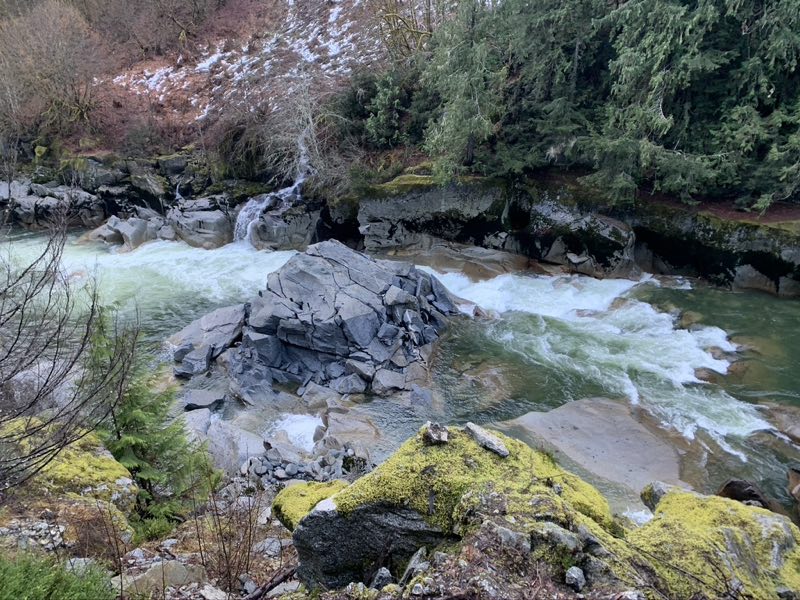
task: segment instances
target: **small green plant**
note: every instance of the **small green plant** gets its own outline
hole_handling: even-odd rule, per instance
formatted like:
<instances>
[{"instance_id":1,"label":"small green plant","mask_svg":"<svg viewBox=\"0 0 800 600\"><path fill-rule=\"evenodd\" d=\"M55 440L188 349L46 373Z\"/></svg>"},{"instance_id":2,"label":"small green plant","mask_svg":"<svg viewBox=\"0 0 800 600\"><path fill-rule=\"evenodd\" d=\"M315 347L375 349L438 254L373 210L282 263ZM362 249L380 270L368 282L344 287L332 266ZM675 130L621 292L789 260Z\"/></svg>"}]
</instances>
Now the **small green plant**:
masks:
<instances>
[{"instance_id":1,"label":"small green plant","mask_svg":"<svg viewBox=\"0 0 800 600\"><path fill-rule=\"evenodd\" d=\"M0 600L113 600L116 595L112 590L107 577L101 570L91 567L76 573L50 559L27 554L19 555L0 555Z\"/></svg>"},{"instance_id":2,"label":"small green plant","mask_svg":"<svg viewBox=\"0 0 800 600\"><path fill-rule=\"evenodd\" d=\"M113 412L105 438L106 445L116 459L130 471L140 490L137 500L136 513L130 522L142 539L155 539L165 535L190 512L193 502L204 501L219 481L219 474L214 471L204 447L188 439L182 420L172 420L169 413L175 397L173 388L163 391L156 389L154 378L139 376L129 387L120 403Z\"/></svg>"}]
</instances>

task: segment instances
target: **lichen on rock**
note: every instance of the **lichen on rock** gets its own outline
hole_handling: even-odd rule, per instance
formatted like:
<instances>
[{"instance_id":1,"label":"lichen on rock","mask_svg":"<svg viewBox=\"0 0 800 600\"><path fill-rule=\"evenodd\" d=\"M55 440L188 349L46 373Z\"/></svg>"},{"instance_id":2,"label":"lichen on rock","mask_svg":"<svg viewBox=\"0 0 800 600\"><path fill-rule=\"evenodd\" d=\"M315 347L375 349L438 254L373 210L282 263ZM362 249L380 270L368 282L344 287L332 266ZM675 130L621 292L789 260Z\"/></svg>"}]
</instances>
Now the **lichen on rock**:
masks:
<instances>
[{"instance_id":1,"label":"lichen on rock","mask_svg":"<svg viewBox=\"0 0 800 600\"><path fill-rule=\"evenodd\" d=\"M415 510L444 531L451 533L465 507L461 500L466 492L488 490L508 496L511 511L552 511L565 520L573 509L609 528L613 521L607 501L597 490L574 475L563 470L546 454L534 450L522 442L497 434L509 450L509 456L504 458L480 446L470 435L459 429L450 429L448 444L426 446L420 433L407 442L379 468L356 482L334 498L339 513L346 514L365 504L379 502ZM531 503L531 498L547 499L538 503Z\"/></svg>"},{"instance_id":2,"label":"lichen on rock","mask_svg":"<svg viewBox=\"0 0 800 600\"><path fill-rule=\"evenodd\" d=\"M124 513L128 513L132 510L138 490L128 469L118 462L103 445L99 437L94 433L86 432L83 436L66 446L29 481L24 485L23 493L32 497L47 496L57 498L81 496L93 498L112 503ZM18 418L6 424L4 428L38 428L41 422L34 418ZM38 440L47 438L50 428L46 427L31 437L23 438L21 444L33 448ZM51 427L58 427L55 423Z\"/></svg>"},{"instance_id":3,"label":"lichen on rock","mask_svg":"<svg viewBox=\"0 0 800 600\"><path fill-rule=\"evenodd\" d=\"M737 596L765 600L779 597L780 590L800 590L800 530L784 516L718 496L705 496L673 488L661 497L656 507L654 519L643 527L629 532L626 539L630 546L650 560L665 590L675 597L688 597L699 592L714 598L737 590Z\"/></svg>"},{"instance_id":4,"label":"lichen on rock","mask_svg":"<svg viewBox=\"0 0 800 600\"><path fill-rule=\"evenodd\" d=\"M335 480L330 482L320 483L312 482L294 485L283 489L276 497L273 503L274 514L287 529L294 530L298 523L304 517L320 502L332 496L347 487L347 483L340 480Z\"/></svg>"}]
</instances>

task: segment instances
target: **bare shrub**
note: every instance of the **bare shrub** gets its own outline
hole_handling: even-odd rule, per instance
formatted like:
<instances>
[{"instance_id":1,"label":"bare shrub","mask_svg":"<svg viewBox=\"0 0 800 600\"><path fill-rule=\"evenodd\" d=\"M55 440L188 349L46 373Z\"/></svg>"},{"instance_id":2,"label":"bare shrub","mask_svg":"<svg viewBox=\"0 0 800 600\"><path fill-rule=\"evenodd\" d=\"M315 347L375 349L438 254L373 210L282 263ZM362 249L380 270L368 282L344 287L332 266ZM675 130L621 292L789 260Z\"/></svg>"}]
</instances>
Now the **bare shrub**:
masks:
<instances>
[{"instance_id":1,"label":"bare shrub","mask_svg":"<svg viewBox=\"0 0 800 600\"><path fill-rule=\"evenodd\" d=\"M41 130L57 133L65 133L77 125L87 123L93 106L93 80L103 69L105 63L99 40L76 8L56 0L48 0L34 6L30 11L20 16L0 21L0 66L3 70L2 78L18 86L17 94L21 111L11 116L17 123L36 123Z\"/></svg>"},{"instance_id":2,"label":"bare shrub","mask_svg":"<svg viewBox=\"0 0 800 600\"><path fill-rule=\"evenodd\" d=\"M137 335L135 327L125 330L102 309L96 287L91 284L79 288L62 269L62 257L66 239L65 218L53 227L47 245L33 261L21 264L10 250L0 260L0 490L18 485L37 473L48 464L67 446L84 437L104 421L125 391L131 371Z\"/></svg>"},{"instance_id":3,"label":"bare shrub","mask_svg":"<svg viewBox=\"0 0 800 600\"><path fill-rule=\"evenodd\" d=\"M399 58L406 58L423 48L437 27L444 19L448 10L448 4L440 0L369 0L370 10L377 20L381 31L384 44L392 57Z\"/></svg>"},{"instance_id":4,"label":"bare shrub","mask_svg":"<svg viewBox=\"0 0 800 600\"><path fill-rule=\"evenodd\" d=\"M233 168L235 175L250 177L265 176L277 184L287 184L304 177L309 188L334 193L344 193L349 189L351 168L363 158L363 151L355 140L341 136L340 121L344 118L332 110L328 101L330 94L314 90L308 77L301 77L294 84L290 91L282 96L281 101L267 100L257 103L255 109L237 114L219 123L212 138L216 140L215 146L222 159Z\"/></svg>"}]
</instances>

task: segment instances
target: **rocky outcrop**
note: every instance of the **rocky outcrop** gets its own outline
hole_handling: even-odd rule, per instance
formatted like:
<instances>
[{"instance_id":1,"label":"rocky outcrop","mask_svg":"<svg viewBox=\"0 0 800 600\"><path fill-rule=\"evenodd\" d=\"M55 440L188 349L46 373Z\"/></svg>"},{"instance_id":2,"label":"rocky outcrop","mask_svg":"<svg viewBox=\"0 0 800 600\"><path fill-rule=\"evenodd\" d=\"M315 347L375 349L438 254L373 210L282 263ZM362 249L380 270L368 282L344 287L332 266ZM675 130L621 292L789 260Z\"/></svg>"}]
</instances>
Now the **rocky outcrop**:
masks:
<instances>
[{"instance_id":1,"label":"rocky outcrop","mask_svg":"<svg viewBox=\"0 0 800 600\"><path fill-rule=\"evenodd\" d=\"M508 191L495 183L469 180L442 188L434 186L430 177L404 174L393 182L373 187L359 203L358 219L367 249L375 251L410 247L428 249L438 238L524 254L539 260L565 266L576 272L594 276L629 276L638 272L634 260L635 237L631 228L623 222L562 202L558 194L531 195L522 191Z\"/></svg>"},{"instance_id":2,"label":"rocky outcrop","mask_svg":"<svg viewBox=\"0 0 800 600\"><path fill-rule=\"evenodd\" d=\"M180 377L189 377L207 371L212 360L217 358L241 336L246 316L246 308L245 304L240 304L215 310L188 325L183 329L169 338L168 342L172 348L173 359L179 364L175 369L175 374Z\"/></svg>"},{"instance_id":3,"label":"rocky outcrop","mask_svg":"<svg viewBox=\"0 0 800 600\"><path fill-rule=\"evenodd\" d=\"M106 208L102 199L96 195L75 187L55 184L46 185L36 184L29 181L16 181L11 184L12 201L7 207L11 212L12 221L29 229L40 229L50 227L55 216L66 218L68 224L92 228L96 227L102 223L106 216ZM0 186L0 196L4 201L7 196L7 183Z\"/></svg>"},{"instance_id":4,"label":"rocky outcrop","mask_svg":"<svg viewBox=\"0 0 800 600\"><path fill-rule=\"evenodd\" d=\"M432 444L429 424L376 470L341 490L293 486L276 496L276 514L292 513L283 522L291 529L300 561L299 576L310 587L365 587L384 566L403 587L383 588L387 598L417 596L454 597L525 598L534 572L538 580L545 573L553 596L581 591L589 597L643 598L652 592L661 597L716 597L733 589L741 598L797 598L795 590L800 589L800 531L786 517L724 498L704 496L660 483L642 494L656 514L651 522L627 531L611 517L607 503L597 490L557 466L549 456L500 434L479 432L497 439L509 453L505 457L479 443L473 433L450 427L446 443L438 432ZM428 547L427 555L415 554L405 572L401 566L421 547Z\"/></svg>"},{"instance_id":5,"label":"rocky outcrop","mask_svg":"<svg viewBox=\"0 0 800 600\"><path fill-rule=\"evenodd\" d=\"M301 198L296 187L284 189L277 193L262 194L251 198L239 209L234 235L237 240L246 240L258 249L291 249L304 250L310 244L318 241L321 224L321 203Z\"/></svg>"},{"instance_id":6,"label":"rocky outcrop","mask_svg":"<svg viewBox=\"0 0 800 600\"><path fill-rule=\"evenodd\" d=\"M173 228L177 237L192 246L207 249L217 248L233 241L233 221L228 209L228 199L223 196L218 196L191 200L181 200L167 212L166 218L167 224Z\"/></svg>"},{"instance_id":7,"label":"rocky outcrop","mask_svg":"<svg viewBox=\"0 0 800 600\"><path fill-rule=\"evenodd\" d=\"M196 322L172 339L177 374L186 375L204 372L211 360L236 341L241 326L241 344L220 357L240 396L246 400L251 393L257 394L273 381L305 385L314 382L342 394L374 393L384 395L404 390L410 391L427 381L427 363L433 344L447 324L447 316L455 312L454 300L437 279L407 263L374 260L337 242L329 241L310 246L305 253L296 255L278 271L269 275L267 287L229 322L226 317L225 335L218 336L219 330L215 325L219 315L214 313Z\"/></svg>"},{"instance_id":8,"label":"rocky outcrop","mask_svg":"<svg viewBox=\"0 0 800 600\"><path fill-rule=\"evenodd\" d=\"M611 206L600 194L581 185L575 178L531 180L511 188L501 183L469 178L456 185L437 187L431 177L404 174L390 183L373 186L359 199L358 219L367 249L374 251L407 248L428 249L438 238L515 252L541 261L562 265L576 272L599 277L636 275L640 269L652 273L700 275L744 289L757 289L789 297L800 297L800 237L795 223L763 223L750 217L737 220L683 205L657 200L641 201L634 207Z\"/></svg>"}]
</instances>

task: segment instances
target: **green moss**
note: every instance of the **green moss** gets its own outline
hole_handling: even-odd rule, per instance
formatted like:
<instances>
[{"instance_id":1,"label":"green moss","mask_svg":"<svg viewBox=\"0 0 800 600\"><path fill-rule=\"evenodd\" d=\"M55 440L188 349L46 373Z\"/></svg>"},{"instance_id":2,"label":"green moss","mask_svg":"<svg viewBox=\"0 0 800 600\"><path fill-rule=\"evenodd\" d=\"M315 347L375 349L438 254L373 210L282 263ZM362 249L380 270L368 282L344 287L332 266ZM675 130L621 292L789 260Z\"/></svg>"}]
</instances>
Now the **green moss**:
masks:
<instances>
[{"instance_id":1,"label":"green moss","mask_svg":"<svg viewBox=\"0 0 800 600\"><path fill-rule=\"evenodd\" d=\"M368 187L368 194L380 197L390 197L403 195L417 191L424 190L436 187L436 184L432 176L426 175L421 175L405 174L397 177L391 181L381 184Z\"/></svg>"},{"instance_id":2,"label":"green moss","mask_svg":"<svg viewBox=\"0 0 800 600\"><path fill-rule=\"evenodd\" d=\"M32 494L44 493L57 496L88 493L103 500L110 500L121 489L116 480L132 478L130 472L107 451L98 437L93 433L88 433L65 448L26 484L26 490ZM34 418L30 419L21 418L10 421L3 428L2 434L19 433L28 430L32 431L41 426L41 421ZM57 428L57 423L24 439L17 450L24 455L40 445L41 441L48 438L51 428ZM137 493L133 485L125 493L132 498Z\"/></svg>"},{"instance_id":3,"label":"green moss","mask_svg":"<svg viewBox=\"0 0 800 600\"><path fill-rule=\"evenodd\" d=\"M130 472L110 455L103 447L99 439L92 433L77 442L67 447L37 475L36 480L41 486L57 494L71 492L80 493L90 488L104 496L110 496L116 487L115 482L123 478L131 478Z\"/></svg>"},{"instance_id":4,"label":"green moss","mask_svg":"<svg viewBox=\"0 0 800 600\"><path fill-rule=\"evenodd\" d=\"M346 487L348 483L338 480L325 483L307 483L291 486L284 489L277 495L273 503L274 514L287 529L294 530L299 521L304 517L320 502L332 496Z\"/></svg>"},{"instance_id":5,"label":"green moss","mask_svg":"<svg viewBox=\"0 0 800 600\"><path fill-rule=\"evenodd\" d=\"M665 588L672 597L689 597L701 591L711 597L721 596L735 578L745 587L741 596L761 600L776 598L779 587L800 591L800 530L787 519L763 509L747 506L735 501L714 496L707 497L680 491L671 491L658 503L655 518L644 527L630 532L627 539L634 549L649 558ZM786 556L782 564L772 557Z\"/></svg>"},{"instance_id":6,"label":"green moss","mask_svg":"<svg viewBox=\"0 0 800 600\"><path fill-rule=\"evenodd\" d=\"M509 513L549 519L568 523L576 510L605 527L612 527L612 518L607 502L597 490L574 475L563 470L549 457L516 440L497 433L511 453L506 459L480 446L467 434L452 427L447 445L425 446L420 434L406 442L397 452L377 469L338 494L335 499L338 510L345 515L363 504L378 502L414 509L445 532L452 532L455 524L482 492L489 490L507 495Z\"/></svg>"}]
</instances>

